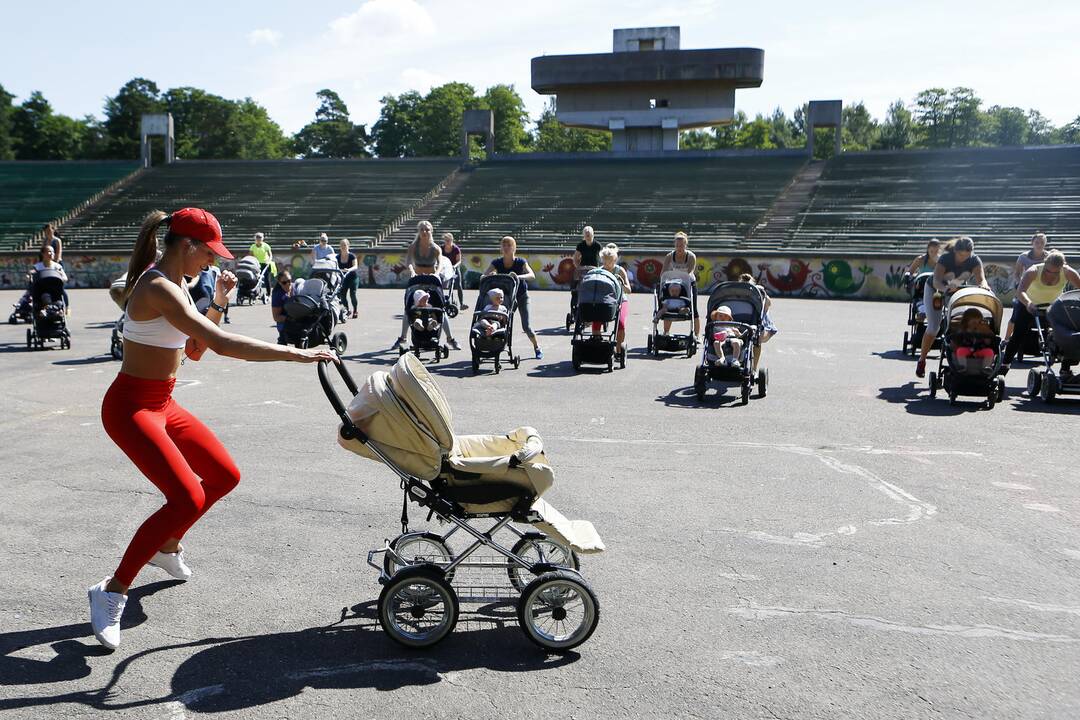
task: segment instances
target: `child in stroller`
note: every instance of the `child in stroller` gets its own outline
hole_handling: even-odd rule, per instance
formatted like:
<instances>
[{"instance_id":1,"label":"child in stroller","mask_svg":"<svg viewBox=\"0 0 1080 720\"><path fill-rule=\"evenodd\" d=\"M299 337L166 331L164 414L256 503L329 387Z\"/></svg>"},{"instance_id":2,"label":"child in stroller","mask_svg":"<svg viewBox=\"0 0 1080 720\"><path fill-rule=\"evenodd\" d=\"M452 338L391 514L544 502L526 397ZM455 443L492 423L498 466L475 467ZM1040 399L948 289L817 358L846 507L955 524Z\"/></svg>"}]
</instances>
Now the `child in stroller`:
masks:
<instances>
[{"instance_id":1,"label":"child in stroller","mask_svg":"<svg viewBox=\"0 0 1080 720\"><path fill-rule=\"evenodd\" d=\"M318 364L320 382L339 419L338 444L360 456L386 464L396 475L404 494L401 535L368 553L368 564L379 573L378 616L383 629L394 641L411 648L429 647L443 639L455 627L460 602L491 603L516 598L518 621L528 640L551 652L564 652L588 640L599 620L597 598L580 574L579 553L601 552L605 546L590 522L568 520L540 496L551 487L554 477L537 430L524 427L493 435L455 435L449 405L431 375L417 359L406 353L389 372L375 372L359 388L342 362L335 366L353 396L347 408L328 379L327 362ZM407 502L415 502L450 528L444 533L409 529ZM448 542L456 533L467 538L465 548L457 551ZM529 531L518 530L511 522L532 525Z\"/></svg>"},{"instance_id":2,"label":"child in stroller","mask_svg":"<svg viewBox=\"0 0 1080 720\"><path fill-rule=\"evenodd\" d=\"M967 287L956 291L948 300L942 320L944 330L938 370L929 374L930 397L935 398L939 388L946 392L951 404L955 404L959 395L984 397L986 408L991 409L1004 398L1005 389L1004 378L997 377L1001 364L1001 341L999 335L1002 316L1002 304L993 292L981 287Z\"/></svg>"},{"instance_id":3,"label":"child in stroller","mask_svg":"<svg viewBox=\"0 0 1080 720\"><path fill-rule=\"evenodd\" d=\"M701 361L695 370L694 390L699 402L704 400L709 381L736 383L740 387L742 404L748 404L755 384L760 398L767 396L768 372L764 367L754 371L754 355L765 331L765 315L766 295L755 282L722 282L713 289L707 304L708 321L704 330L702 342L704 348Z\"/></svg>"},{"instance_id":4,"label":"child in stroller","mask_svg":"<svg viewBox=\"0 0 1080 720\"><path fill-rule=\"evenodd\" d=\"M670 333L672 322L693 323L696 319L696 309L693 304L693 299L696 295L693 278L688 272L672 270L663 273L654 290L654 304L653 329L647 340L647 352L658 355L662 352L686 353L686 357L691 357L696 350L697 341L692 331L688 330L686 334ZM663 332L659 332L658 325L663 322Z\"/></svg>"},{"instance_id":5,"label":"child in stroller","mask_svg":"<svg viewBox=\"0 0 1080 720\"><path fill-rule=\"evenodd\" d=\"M450 330L448 319L445 312L446 299L443 293L441 279L436 275L422 274L411 277L405 291L403 326L403 334L409 331L412 347L406 347L402 344L398 345L399 356L411 352L419 359L424 351L434 352L434 362L449 356L449 348L460 349ZM440 344L441 334L445 332L448 344Z\"/></svg>"},{"instance_id":6,"label":"child in stroller","mask_svg":"<svg viewBox=\"0 0 1080 720\"><path fill-rule=\"evenodd\" d=\"M720 306L709 315L713 325L710 331L714 358L713 362L717 365L725 365L738 369L745 345L744 338L746 331L738 327L733 318L731 310L728 306Z\"/></svg>"},{"instance_id":7,"label":"child in stroller","mask_svg":"<svg viewBox=\"0 0 1080 720\"><path fill-rule=\"evenodd\" d=\"M479 296L473 316L473 324L469 341L472 354L472 366L474 374L478 373L482 362L493 362L496 374L501 371L502 355L505 350L507 360L516 368L520 366L520 356L514 355L512 347L513 323L517 299L516 292L519 281L515 273L482 276L479 285Z\"/></svg>"}]
</instances>

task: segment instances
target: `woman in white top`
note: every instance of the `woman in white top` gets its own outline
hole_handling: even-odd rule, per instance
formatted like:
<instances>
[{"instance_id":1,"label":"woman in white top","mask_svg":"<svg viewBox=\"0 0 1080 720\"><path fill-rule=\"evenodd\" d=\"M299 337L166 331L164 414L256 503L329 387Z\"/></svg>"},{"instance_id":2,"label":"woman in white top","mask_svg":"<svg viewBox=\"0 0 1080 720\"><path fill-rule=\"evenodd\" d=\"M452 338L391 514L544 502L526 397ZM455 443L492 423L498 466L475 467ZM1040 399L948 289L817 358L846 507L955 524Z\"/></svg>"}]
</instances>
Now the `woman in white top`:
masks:
<instances>
[{"instance_id":1,"label":"woman in white top","mask_svg":"<svg viewBox=\"0 0 1080 720\"><path fill-rule=\"evenodd\" d=\"M257 361L287 360L305 362L336 359L330 349L301 349L272 344L223 331L218 327L229 292L236 284L235 276L226 271L217 278L213 301L205 316L196 311L184 280L220 257L233 258L222 242L220 225L211 213L195 208L186 208L169 215L155 210L144 221L129 265L126 286L123 365L102 403L102 420L106 433L163 494L166 502L139 527L114 573L89 590L91 624L97 640L107 647L116 648L120 639L120 621L128 589L141 569L149 563L184 581L191 576L180 545L181 538L211 505L235 487L240 474L227 450L206 426L175 402L171 393L183 357L198 361L207 347L224 356ZM153 265L159 246L157 234L162 225L167 227L161 258ZM111 507L126 507L121 500Z\"/></svg>"},{"instance_id":2,"label":"woman in white top","mask_svg":"<svg viewBox=\"0 0 1080 720\"><path fill-rule=\"evenodd\" d=\"M318 261L329 257L336 261L336 254L333 247L329 245L327 233L321 233L317 244L312 247L311 258L313 264Z\"/></svg>"},{"instance_id":3,"label":"woman in white top","mask_svg":"<svg viewBox=\"0 0 1080 720\"><path fill-rule=\"evenodd\" d=\"M58 272L62 280L66 283L68 278L62 265L55 261L55 256L53 248L48 245L41 247L40 260L33 267L34 271L51 270Z\"/></svg>"},{"instance_id":4,"label":"woman in white top","mask_svg":"<svg viewBox=\"0 0 1080 720\"><path fill-rule=\"evenodd\" d=\"M694 332L695 336L700 334L700 318L698 312L696 277L697 260L695 254L688 250L688 237L685 232L679 231L674 235L674 250L666 255L663 262L662 273L674 270L688 273L693 281L691 287L691 297L694 319ZM671 321L666 319L663 323L663 333L667 335L670 331Z\"/></svg>"}]
</instances>

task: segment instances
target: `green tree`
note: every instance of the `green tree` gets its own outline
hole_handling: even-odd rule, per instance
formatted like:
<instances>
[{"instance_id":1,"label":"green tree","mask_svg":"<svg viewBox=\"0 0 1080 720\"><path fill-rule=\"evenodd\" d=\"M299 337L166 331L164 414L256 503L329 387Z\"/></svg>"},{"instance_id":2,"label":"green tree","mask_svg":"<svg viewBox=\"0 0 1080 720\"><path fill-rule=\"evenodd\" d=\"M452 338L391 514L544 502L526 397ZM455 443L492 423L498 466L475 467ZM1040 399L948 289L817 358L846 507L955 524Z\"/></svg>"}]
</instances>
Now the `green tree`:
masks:
<instances>
[{"instance_id":1,"label":"green tree","mask_svg":"<svg viewBox=\"0 0 1080 720\"><path fill-rule=\"evenodd\" d=\"M0 84L0 160L13 160L15 156L13 130L12 125L15 108L12 103L15 96L7 92Z\"/></svg>"},{"instance_id":2,"label":"green tree","mask_svg":"<svg viewBox=\"0 0 1080 720\"><path fill-rule=\"evenodd\" d=\"M324 88L316 94L320 102L315 114L315 121L302 128L294 137L294 147L297 153L306 158L339 158L370 157L367 147L369 139L364 125L355 125L351 122L346 104L341 99L336 92Z\"/></svg>"},{"instance_id":3,"label":"green tree","mask_svg":"<svg viewBox=\"0 0 1080 720\"><path fill-rule=\"evenodd\" d=\"M1045 145L1053 142L1055 134L1055 129L1050 121L1037 110L1032 109L1028 111L1027 120L1029 131L1027 142L1033 145Z\"/></svg>"},{"instance_id":4,"label":"green tree","mask_svg":"<svg viewBox=\"0 0 1080 720\"><path fill-rule=\"evenodd\" d=\"M915 97L915 117L919 143L928 147L947 147L949 142L948 95L944 88L932 88L921 92Z\"/></svg>"},{"instance_id":5,"label":"green tree","mask_svg":"<svg viewBox=\"0 0 1080 720\"><path fill-rule=\"evenodd\" d=\"M793 121L788 119L782 109L777 107L769 118L770 128L770 140L775 147L782 148L792 148L805 146L805 136L800 135Z\"/></svg>"},{"instance_id":6,"label":"green tree","mask_svg":"<svg viewBox=\"0 0 1080 720\"><path fill-rule=\"evenodd\" d=\"M39 91L34 91L27 100L15 109L12 119L12 131L15 141L15 155L19 160L71 160L79 157L86 129L82 122L63 115L54 114L50 104Z\"/></svg>"},{"instance_id":7,"label":"green tree","mask_svg":"<svg viewBox=\"0 0 1080 720\"><path fill-rule=\"evenodd\" d=\"M192 159L221 159L237 157L241 140L232 133L231 120L235 110L233 102L194 87L181 87L168 90L161 97L166 111L172 114L176 133L175 144L176 155L181 158Z\"/></svg>"},{"instance_id":8,"label":"green tree","mask_svg":"<svg viewBox=\"0 0 1080 720\"><path fill-rule=\"evenodd\" d=\"M1029 132L1028 117L1020 107L1003 107L995 105L990 107L986 112L986 121L984 137L988 145L997 146L1021 145L1026 144Z\"/></svg>"},{"instance_id":9,"label":"green tree","mask_svg":"<svg viewBox=\"0 0 1080 720\"><path fill-rule=\"evenodd\" d=\"M982 100L977 97L972 89L964 87L956 87L949 94L947 105L949 147L967 147L976 145L983 133L982 128L984 117L980 110Z\"/></svg>"},{"instance_id":10,"label":"green tree","mask_svg":"<svg viewBox=\"0 0 1080 720\"><path fill-rule=\"evenodd\" d=\"M711 150L716 148L715 141L715 136L711 130L689 130L680 133L680 150Z\"/></svg>"},{"instance_id":11,"label":"green tree","mask_svg":"<svg viewBox=\"0 0 1080 720\"><path fill-rule=\"evenodd\" d=\"M748 120L745 112L740 110L735 112L731 122L721 125L712 127L713 143L715 149L732 149L738 147L738 139L742 135Z\"/></svg>"},{"instance_id":12,"label":"green tree","mask_svg":"<svg viewBox=\"0 0 1080 720\"><path fill-rule=\"evenodd\" d=\"M881 130L876 120L872 117L862 101L857 103L844 106L842 110L842 125L841 142L844 150L861 151L869 150L877 144Z\"/></svg>"},{"instance_id":13,"label":"green tree","mask_svg":"<svg viewBox=\"0 0 1080 720\"><path fill-rule=\"evenodd\" d=\"M270 118L267 110L250 98L234 102L235 109L231 119L231 127L240 144L235 156L239 159L279 159L289 157L292 149L292 144L279 125Z\"/></svg>"},{"instance_id":14,"label":"green tree","mask_svg":"<svg viewBox=\"0 0 1080 720\"><path fill-rule=\"evenodd\" d=\"M1067 124L1060 129L1060 137L1062 142L1070 144L1080 144L1080 115L1071 122Z\"/></svg>"},{"instance_id":15,"label":"green tree","mask_svg":"<svg viewBox=\"0 0 1080 720\"><path fill-rule=\"evenodd\" d=\"M548 103L537 122L534 133L533 148L538 152L586 152L607 151L611 150L611 132L605 131L589 130L564 126L556 118L555 102L553 98Z\"/></svg>"},{"instance_id":16,"label":"green tree","mask_svg":"<svg viewBox=\"0 0 1080 720\"><path fill-rule=\"evenodd\" d=\"M529 118L523 100L512 85L499 84L488 88L481 100L480 105L494 112L494 144L496 153L512 153L525 151L529 138L526 126Z\"/></svg>"},{"instance_id":17,"label":"green tree","mask_svg":"<svg viewBox=\"0 0 1080 720\"><path fill-rule=\"evenodd\" d=\"M477 108L481 105L472 86L465 83L451 82L431 89L419 106L417 156L455 156L460 154L464 110Z\"/></svg>"},{"instance_id":18,"label":"green tree","mask_svg":"<svg viewBox=\"0 0 1080 720\"><path fill-rule=\"evenodd\" d=\"M383 158L402 157L414 157L417 153L419 108L423 100L422 96L416 91L408 91L398 96L386 95L381 100L382 105L378 121L373 125L372 132L376 156Z\"/></svg>"},{"instance_id":19,"label":"green tree","mask_svg":"<svg viewBox=\"0 0 1080 720\"><path fill-rule=\"evenodd\" d=\"M889 106L885 120L881 125L876 147L882 149L905 149L914 143L916 136L916 129L912 118L912 114L905 106L904 102L898 99Z\"/></svg>"},{"instance_id":20,"label":"green tree","mask_svg":"<svg viewBox=\"0 0 1080 720\"><path fill-rule=\"evenodd\" d=\"M152 81L142 78L134 78L121 87L116 96L106 99L104 127L109 137L109 155L117 159L137 159L140 155L141 127L141 118L143 114L151 114L164 112L164 107L158 86Z\"/></svg>"},{"instance_id":21,"label":"green tree","mask_svg":"<svg viewBox=\"0 0 1080 720\"><path fill-rule=\"evenodd\" d=\"M776 147L771 141L770 134L772 127L769 121L759 114L754 120L740 128L735 143L736 148L749 149L771 149Z\"/></svg>"}]
</instances>

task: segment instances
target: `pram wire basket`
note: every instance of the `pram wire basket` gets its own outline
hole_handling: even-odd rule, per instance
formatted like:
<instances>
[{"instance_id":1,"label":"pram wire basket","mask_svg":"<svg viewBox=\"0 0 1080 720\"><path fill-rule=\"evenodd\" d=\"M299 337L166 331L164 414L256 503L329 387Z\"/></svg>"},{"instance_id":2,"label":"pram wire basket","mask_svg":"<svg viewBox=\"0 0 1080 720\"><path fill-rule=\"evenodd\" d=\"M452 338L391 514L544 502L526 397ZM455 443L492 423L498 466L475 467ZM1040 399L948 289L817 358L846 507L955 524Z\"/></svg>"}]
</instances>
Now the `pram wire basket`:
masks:
<instances>
[{"instance_id":1,"label":"pram wire basket","mask_svg":"<svg viewBox=\"0 0 1080 720\"><path fill-rule=\"evenodd\" d=\"M524 497L507 512L471 513L435 486L401 469L352 419L326 371L327 361L318 363L319 382L341 422L340 435L345 440L357 440L398 476L403 493L402 534L367 553L367 564L379 573L378 581L383 587L378 604L380 625L396 641L408 647L428 647L442 640L456 625L460 602L493 603L516 601L519 625L532 642L550 652L565 652L588 640L599 621L599 601L580 573L578 556L570 547L539 532L523 532L510 523L515 522L534 524L545 520L533 507L534 497ZM450 529L443 534L409 531L407 507L409 500L418 504ZM334 362L343 383L354 397L360 390L343 362ZM465 549L454 554L446 541L460 532L471 541ZM506 530L514 536L516 542L509 548L494 539L496 533ZM490 519L494 523L483 530L468 522L472 519Z\"/></svg>"}]
</instances>

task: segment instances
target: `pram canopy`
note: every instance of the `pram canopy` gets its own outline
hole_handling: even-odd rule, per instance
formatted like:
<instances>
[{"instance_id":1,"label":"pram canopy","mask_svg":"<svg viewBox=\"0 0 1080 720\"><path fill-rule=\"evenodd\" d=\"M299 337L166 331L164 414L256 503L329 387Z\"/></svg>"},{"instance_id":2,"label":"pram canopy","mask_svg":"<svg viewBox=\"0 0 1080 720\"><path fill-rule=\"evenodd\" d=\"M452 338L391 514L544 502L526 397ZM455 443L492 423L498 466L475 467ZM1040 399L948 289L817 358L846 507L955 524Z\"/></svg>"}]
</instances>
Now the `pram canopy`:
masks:
<instances>
[{"instance_id":1,"label":"pram canopy","mask_svg":"<svg viewBox=\"0 0 1080 720\"><path fill-rule=\"evenodd\" d=\"M578 286L578 309L581 320L588 321L608 322L618 317L619 307L623 298L623 285L614 274L602 268L595 268L584 275Z\"/></svg>"},{"instance_id":2,"label":"pram canopy","mask_svg":"<svg viewBox=\"0 0 1080 720\"><path fill-rule=\"evenodd\" d=\"M540 497L553 484L553 472L543 452L542 440L533 428L521 427L500 435L454 435L452 411L445 397L421 362L411 354L404 354L389 372L375 372L360 387L347 409L350 420L368 436L368 443L342 437L339 426L338 441L341 446L366 458L381 461L371 446L375 447L400 471L429 482L441 477L449 487L479 487L491 483L516 485L522 489L522 495L536 497L533 507L545 518L540 528L582 552L595 552L604 548L591 523L568 521ZM517 502L501 498L491 502L479 501L463 504L469 512L508 512Z\"/></svg>"},{"instance_id":3,"label":"pram canopy","mask_svg":"<svg viewBox=\"0 0 1080 720\"><path fill-rule=\"evenodd\" d=\"M58 270L45 269L35 272L31 285L31 296L35 304L41 304L43 295L48 294L53 302L61 302L63 298L64 282L63 277Z\"/></svg>"},{"instance_id":4,"label":"pram canopy","mask_svg":"<svg viewBox=\"0 0 1080 720\"><path fill-rule=\"evenodd\" d=\"M693 283L693 279L688 272L676 270L670 270L661 274L658 285L662 289L666 287L673 282L678 282L683 288L681 296L689 298L691 294L691 287Z\"/></svg>"},{"instance_id":5,"label":"pram canopy","mask_svg":"<svg viewBox=\"0 0 1080 720\"><path fill-rule=\"evenodd\" d=\"M1047 319L1053 334L1053 344L1066 359L1073 360L1080 359L1080 290L1074 290L1060 295L1051 305L1047 312Z\"/></svg>"},{"instance_id":6,"label":"pram canopy","mask_svg":"<svg viewBox=\"0 0 1080 720\"><path fill-rule=\"evenodd\" d=\"M236 274L238 278L244 277L250 279L254 279L258 277L261 271L260 265L257 259L251 255L246 255L236 262Z\"/></svg>"},{"instance_id":7,"label":"pram canopy","mask_svg":"<svg viewBox=\"0 0 1080 720\"><path fill-rule=\"evenodd\" d=\"M429 305L433 308L441 310L445 305L445 298L441 280L438 275L426 274L419 274L414 276L408 281L404 298L406 312L412 311L413 295L417 289L421 289L429 294Z\"/></svg>"},{"instance_id":8,"label":"pram canopy","mask_svg":"<svg viewBox=\"0 0 1080 720\"><path fill-rule=\"evenodd\" d=\"M920 301L923 297L926 284L932 278L934 273L931 271L918 273L912 280L911 291L911 297L913 300Z\"/></svg>"},{"instance_id":9,"label":"pram canopy","mask_svg":"<svg viewBox=\"0 0 1080 720\"><path fill-rule=\"evenodd\" d=\"M760 327L763 321L764 309L764 295L762 290L755 284L743 282L722 282L715 287L710 294L707 305L706 319L711 317L712 312L722 305L727 306L731 311L733 321Z\"/></svg>"},{"instance_id":10,"label":"pram canopy","mask_svg":"<svg viewBox=\"0 0 1080 720\"><path fill-rule=\"evenodd\" d=\"M992 329L995 335L1000 334L1003 310L1000 299L991 291L981 287L965 287L955 292L947 302L945 311L950 327L957 322L966 310L973 308L978 309L985 318L990 321Z\"/></svg>"}]
</instances>

